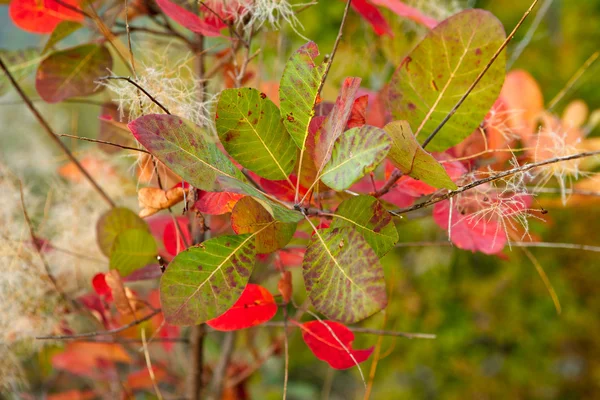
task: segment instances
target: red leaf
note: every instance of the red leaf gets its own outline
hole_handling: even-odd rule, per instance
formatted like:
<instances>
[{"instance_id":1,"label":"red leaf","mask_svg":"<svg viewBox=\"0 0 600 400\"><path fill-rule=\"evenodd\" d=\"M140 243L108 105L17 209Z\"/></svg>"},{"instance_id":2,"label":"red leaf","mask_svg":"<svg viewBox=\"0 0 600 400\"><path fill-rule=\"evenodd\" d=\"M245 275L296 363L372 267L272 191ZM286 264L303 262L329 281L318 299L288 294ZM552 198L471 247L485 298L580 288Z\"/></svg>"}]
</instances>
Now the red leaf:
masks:
<instances>
[{"instance_id":1,"label":"red leaf","mask_svg":"<svg viewBox=\"0 0 600 400\"><path fill-rule=\"evenodd\" d=\"M96 393L92 390L88 390L82 391L74 389L69 391L52 394L47 395L46 399L49 400L92 400L97 397Z\"/></svg>"},{"instance_id":2,"label":"red leaf","mask_svg":"<svg viewBox=\"0 0 600 400\"><path fill-rule=\"evenodd\" d=\"M231 308L219 317L206 322L211 328L222 331L230 331L243 329L258 325L270 320L274 316L277 311L277 306L273 297L267 289L255 284L248 284L241 296Z\"/></svg>"},{"instance_id":3,"label":"red leaf","mask_svg":"<svg viewBox=\"0 0 600 400\"><path fill-rule=\"evenodd\" d=\"M53 0L12 0L9 6L9 14L11 19L17 27L29 32L43 34L52 32L59 23L64 20L77 21L83 21L84 15L61 5L57 2ZM65 3L79 10L79 0L64 0Z\"/></svg>"},{"instance_id":4,"label":"red leaf","mask_svg":"<svg viewBox=\"0 0 600 400\"><path fill-rule=\"evenodd\" d=\"M370 24L371 24L375 31L379 35L388 35L393 36L393 32L385 19L377 7L376 7L365 0L353 0L351 4L353 9L358 13Z\"/></svg>"},{"instance_id":5,"label":"red leaf","mask_svg":"<svg viewBox=\"0 0 600 400\"><path fill-rule=\"evenodd\" d=\"M352 349L352 343L354 339L354 334L345 325L332 321L310 321L301 325L303 339L315 356L321 360L326 361L333 369L347 369L367 360L373 351L373 347L363 350L356 350ZM335 336L332 334L332 330Z\"/></svg>"},{"instance_id":6,"label":"red leaf","mask_svg":"<svg viewBox=\"0 0 600 400\"><path fill-rule=\"evenodd\" d=\"M259 182L260 186L269 194L276 196L278 199L286 201L293 202L295 197L295 189L291 187L289 183L285 180L274 181L261 178L260 177ZM299 195L301 199L307 192L307 188L300 184ZM290 175L289 177L292 182L296 182L297 178L296 175Z\"/></svg>"},{"instance_id":7,"label":"red leaf","mask_svg":"<svg viewBox=\"0 0 600 400\"><path fill-rule=\"evenodd\" d=\"M350 117L347 126L349 128L359 127L366 124L366 113L369 99L369 95L362 95L355 100L353 105L351 111Z\"/></svg>"},{"instance_id":8,"label":"red leaf","mask_svg":"<svg viewBox=\"0 0 600 400\"><path fill-rule=\"evenodd\" d=\"M165 227L163 235L163 243L167 252L174 256L180 252L186 249L186 243L190 244L192 240L191 235L187 221L178 219L178 224L180 228L180 232L173 221L169 222ZM182 238L181 233L183 236Z\"/></svg>"},{"instance_id":9,"label":"red leaf","mask_svg":"<svg viewBox=\"0 0 600 400\"><path fill-rule=\"evenodd\" d=\"M54 355L51 362L54 368L65 370L77 375L81 375L93 377L96 371L101 372L112 366L114 362L127 363L131 363L131 359L120 344L98 343L72 342L66 345L65 350L61 353Z\"/></svg>"},{"instance_id":10,"label":"red leaf","mask_svg":"<svg viewBox=\"0 0 600 400\"><path fill-rule=\"evenodd\" d=\"M456 209L452 209L452 222L450 233L450 239L458 248L474 252L479 251L489 255L501 252L507 243L507 239L504 231L498 221L484 218L470 218L470 215L461 215ZM443 229L448 230L449 224L449 201L446 200L435 204L433 212L434 221Z\"/></svg>"},{"instance_id":11,"label":"red leaf","mask_svg":"<svg viewBox=\"0 0 600 400\"><path fill-rule=\"evenodd\" d=\"M153 381L150 375L148 368L144 368L144 369L130 373L127 377L127 388L132 390L139 389L153 389ZM160 382L164 380L168 377L167 371L163 368L158 366L152 366L153 375L156 382Z\"/></svg>"},{"instance_id":12,"label":"red leaf","mask_svg":"<svg viewBox=\"0 0 600 400\"><path fill-rule=\"evenodd\" d=\"M374 4L388 8L390 10L396 14L402 17L410 19L431 29L435 27L439 23L435 19L424 14L419 10L415 8L409 6L398 0L369 0Z\"/></svg>"},{"instance_id":13,"label":"red leaf","mask_svg":"<svg viewBox=\"0 0 600 400\"><path fill-rule=\"evenodd\" d=\"M206 36L221 36L220 31L215 26L215 24L204 21L196 15L180 6L177 5L168 0L156 0L157 5L159 6L164 13L178 23L192 31Z\"/></svg>"},{"instance_id":14,"label":"red leaf","mask_svg":"<svg viewBox=\"0 0 600 400\"><path fill-rule=\"evenodd\" d=\"M159 329L159 337L164 339L167 338L178 338L180 335L180 328L177 326L169 324L164 321L164 316L162 312L152 318L151 322L154 329ZM149 294L148 299L149 303L156 309L160 308L160 294L158 290L154 290ZM176 343L172 342L164 341L162 345L166 352L170 352L173 348Z\"/></svg>"},{"instance_id":15,"label":"red leaf","mask_svg":"<svg viewBox=\"0 0 600 400\"><path fill-rule=\"evenodd\" d=\"M209 192L198 190L199 198L194 205L195 209L203 213L213 215L219 215L231 212L238 200L239 200L246 195L230 192Z\"/></svg>"},{"instance_id":16,"label":"red leaf","mask_svg":"<svg viewBox=\"0 0 600 400\"><path fill-rule=\"evenodd\" d=\"M93 287L96 293L101 296L105 296L106 301L108 302L112 301L112 290L108 285L106 281L104 273L98 273L93 277L92 282Z\"/></svg>"}]
</instances>

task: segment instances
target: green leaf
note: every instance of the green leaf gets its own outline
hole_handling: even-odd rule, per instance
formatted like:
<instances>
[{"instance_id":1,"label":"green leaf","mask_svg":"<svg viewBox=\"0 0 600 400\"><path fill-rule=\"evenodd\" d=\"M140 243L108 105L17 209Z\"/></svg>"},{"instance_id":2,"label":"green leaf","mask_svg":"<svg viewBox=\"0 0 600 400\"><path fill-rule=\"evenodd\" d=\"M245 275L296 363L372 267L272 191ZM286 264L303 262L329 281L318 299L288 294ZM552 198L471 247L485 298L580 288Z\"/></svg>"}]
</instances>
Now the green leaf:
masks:
<instances>
[{"instance_id":1,"label":"green leaf","mask_svg":"<svg viewBox=\"0 0 600 400\"><path fill-rule=\"evenodd\" d=\"M240 164L264 178L274 180L286 180L294 168L297 150L291 137L286 130L281 119L277 106L262 93L255 89L249 88L227 89L221 92L217 106L216 127L220 139L227 152Z\"/></svg>"},{"instance_id":2,"label":"green leaf","mask_svg":"<svg viewBox=\"0 0 600 400\"><path fill-rule=\"evenodd\" d=\"M145 221L139 217L136 213L126 208L112 208L101 216L98 221L96 227L97 239L98 245L103 254L110 256L115 238L122 232L132 229L141 229L149 231L149 229Z\"/></svg>"},{"instance_id":3,"label":"green leaf","mask_svg":"<svg viewBox=\"0 0 600 400\"><path fill-rule=\"evenodd\" d=\"M232 227L237 234L253 233L260 230L261 232L256 235L256 251L261 254L273 252L284 247L291 239L296 230L297 223L285 223L276 221L260 202L250 197L244 197L237 202L232 211L231 218L231 223ZM268 228L263 229L267 224Z\"/></svg>"},{"instance_id":4,"label":"green leaf","mask_svg":"<svg viewBox=\"0 0 600 400\"><path fill-rule=\"evenodd\" d=\"M117 269L122 276L126 276L143 267L155 261L158 253L157 245L155 239L147 230L141 229L130 229L122 232L117 235L113 244L110 257L110 269Z\"/></svg>"},{"instance_id":5,"label":"green leaf","mask_svg":"<svg viewBox=\"0 0 600 400\"><path fill-rule=\"evenodd\" d=\"M381 129L367 125L350 129L341 135L336 141L334 145L331 157L323 170L321 178L322 182L331 188L340 191L348 188L366 174L374 170L385 158L391 146L391 141L386 132Z\"/></svg>"},{"instance_id":6,"label":"green leaf","mask_svg":"<svg viewBox=\"0 0 600 400\"><path fill-rule=\"evenodd\" d=\"M24 78L36 70L39 62L44 58L40 56L39 50L32 48L26 48L28 49L16 50L8 50L0 49L0 56L17 82ZM3 72L0 76L0 95L4 94L11 86L10 82Z\"/></svg>"},{"instance_id":7,"label":"green leaf","mask_svg":"<svg viewBox=\"0 0 600 400\"><path fill-rule=\"evenodd\" d=\"M415 179L421 180L426 183L436 188L445 188L451 190L458 188L450 178L442 165L430 154L425 151L417 141L413 134L407 121L394 121L385 126L384 129L392 140L392 146L387 156L397 168L405 174Z\"/></svg>"},{"instance_id":8,"label":"green leaf","mask_svg":"<svg viewBox=\"0 0 600 400\"><path fill-rule=\"evenodd\" d=\"M259 232L251 234L228 236L221 236L207 241L195 247L190 248L178 254L168 266L161 279L160 286L161 306L166 319L169 323L177 325L196 325L219 316L229 309L241 295L251 275L255 262L256 251L254 238Z\"/></svg>"},{"instance_id":9,"label":"green leaf","mask_svg":"<svg viewBox=\"0 0 600 400\"><path fill-rule=\"evenodd\" d=\"M389 91L389 104L393 117L400 120L407 120L421 142L438 126L473 82L506 38L502 23L488 11L471 9L459 13L439 23L408 56L392 76ZM503 51L462 105L443 127L428 147L431 151L443 151L459 143L471 134L483 120L500 93L504 80L506 64L506 52Z\"/></svg>"},{"instance_id":10,"label":"green leaf","mask_svg":"<svg viewBox=\"0 0 600 400\"><path fill-rule=\"evenodd\" d=\"M317 101L318 90L326 68L326 63L315 65L315 59L319 54L318 46L313 42L309 42L297 50L291 57L285 66L281 80L279 91L281 114L285 127L298 147L304 150L310 122L314 114L314 107Z\"/></svg>"},{"instance_id":11,"label":"green leaf","mask_svg":"<svg viewBox=\"0 0 600 400\"><path fill-rule=\"evenodd\" d=\"M303 276L308 295L315 309L329 318L345 323L355 323L372 315L386 306L387 300L383 269L375 252L359 232L355 229L347 227L316 230L306 250L303 262Z\"/></svg>"},{"instance_id":12,"label":"green leaf","mask_svg":"<svg viewBox=\"0 0 600 400\"><path fill-rule=\"evenodd\" d=\"M364 195L360 195L347 199L341 203L335 213L336 215L331 224L331 228L352 227L356 229L373 249L377 257L381 258L394 247L399 239L398 232L393 221L391 216L379 201L375 197Z\"/></svg>"},{"instance_id":13,"label":"green leaf","mask_svg":"<svg viewBox=\"0 0 600 400\"><path fill-rule=\"evenodd\" d=\"M42 51L42 55L46 53L53 48L56 44L76 31L83 27L83 25L77 22L71 21L61 21L52 32Z\"/></svg>"},{"instance_id":14,"label":"green leaf","mask_svg":"<svg viewBox=\"0 0 600 400\"><path fill-rule=\"evenodd\" d=\"M37 71L36 78L36 88L38 93L45 102L54 103L73 97L90 95L101 91L95 81L106 74L112 67L113 63L111 55L107 48L103 45L93 44L86 44L65 50L52 53L42 61Z\"/></svg>"},{"instance_id":15,"label":"green leaf","mask_svg":"<svg viewBox=\"0 0 600 400\"><path fill-rule=\"evenodd\" d=\"M136 119L127 125L137 140L156 157L193 186L206 191L217 191L217 177L226 177L238 181L245 181L244 177L231 161L218 149L213 138L202 128L177 116L160 114L149 114Z\"/></svg>"}]
</instances>

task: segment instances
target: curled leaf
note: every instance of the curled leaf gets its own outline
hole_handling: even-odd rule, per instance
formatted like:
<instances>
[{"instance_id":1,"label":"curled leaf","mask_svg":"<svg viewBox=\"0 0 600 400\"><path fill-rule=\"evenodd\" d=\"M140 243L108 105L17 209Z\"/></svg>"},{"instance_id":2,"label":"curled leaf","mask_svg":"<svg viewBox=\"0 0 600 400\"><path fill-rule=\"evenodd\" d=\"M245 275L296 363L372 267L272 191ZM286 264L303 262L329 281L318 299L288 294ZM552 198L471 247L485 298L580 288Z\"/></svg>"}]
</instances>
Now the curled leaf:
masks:
<instances>
[{"instance_id":1,"label":"curled leaf","mask_svg":"<svg viewBox=\"0 0 600 400\"><path fill-rule=\"evenodd\" d=\"M148 187L140 189L138 193L138 201L140 209L139 217L144 218L154 214L161 210L169 208L184 200L183 199L188 190L178 186L165 191L159 188Z\"/></svg>"}]
</instances>

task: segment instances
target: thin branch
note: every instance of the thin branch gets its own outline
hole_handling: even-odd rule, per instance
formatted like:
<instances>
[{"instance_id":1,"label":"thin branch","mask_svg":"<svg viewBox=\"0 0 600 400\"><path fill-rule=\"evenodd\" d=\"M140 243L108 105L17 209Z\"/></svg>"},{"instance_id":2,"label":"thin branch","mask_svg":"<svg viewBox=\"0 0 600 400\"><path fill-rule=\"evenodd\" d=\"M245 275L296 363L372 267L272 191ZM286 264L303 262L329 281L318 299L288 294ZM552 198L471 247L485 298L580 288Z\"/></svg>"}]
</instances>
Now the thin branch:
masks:
<instances>
[{"instance_id":1,"label":"thin branch","mask_svg":"<svg viewBox=\"0 0 600 400\"><path fill-rule=\"evenodd\" d=\"M522 248L522 250L530 261L531 261L535 268L551 298L555 307L557 314L560 315L562 311L562 308L557 294L541 264L533 254L526 248Z\"/></svg>"},{"instance_id":2,"label":"thin branch","mask_svg":"<svg viewBox=\"0 0 600 400\"><path fill-rule=\"evenodd\" d=\"M439 196L434 197L428 200L409 207L396 210L388 210L391 214L396 216L420 209L437 203L446 200L475 187L507 177L518 173L522 173L536 168L551 164L582 158L600 155L600 150L596 151L584 152L566 156L558 157L534 163L530 163L508 170L474 181L455 190Z\"/></svg>"},{"instance_id":3,"label":"thin branch","mask_svg":"<svg viewBox=\"0 0 600 400\"><path fill-rule=\"evenodd\" d=\"M592 54L576 72L570 79L565 86L549 103L547 110L551 111L556 105L576 83L586 71L598 58L600 54L600 51L597 51Z\"/></svg>"},{"instance_id":4,"label":"thin branch","mask_svg":"<svg viewBox=\"0 0 600 400\"><path fill-rule=\"evenodd\" d=\"M400 337L404 337L410 339L436 339L436 334L420 333L414 333L394 331L373 329L360 327L347 326L347 328L353 332L357 333L386 336ZM271 321L265 323L259 326L272 327L283 327L285 326L284 322L275 322Z\"/></svg>"},{"instance_id":5,"label":"thin branch","mask_svg":"<svg viewBox=\"0 0 600 400\"><path fill-rule=\"evenodd\" d=\"M146 321L150 319L161 312L161 310L156 310L151 313L139 319L133 321L127 324L120 327L109 330L103 331L96 331L92 332L69 335L58 335L54 336L50 335L46 336L38 336L34 338L41 340L75 340L85 338L90 338L99 336L110 335L114 335L139 324Z\"/></svg>"},{"instance_id":6,"label":"thin branch","mask_svg":"<svg viewBox=\"0 0 600 400\"><path fill-rule=\"evenodd\" d=\"M508 244L513 247L536 248L542 248L563 249L596 252L600 253L600 246L585 245L581 244L569 243L541 242L509 242ZM425 241L423 242L401 242L396 244L395 247L453 247L452 243L445 241Z\"/></svg>"},{"instance_id":7,"label":"thin branch","mask_svg":"<svg viewBox=\"0 0 600 400\"><path fill-rule=\"evenodd\" d=\"M220 400L222 393L227 369L233 353L235 341L235 332L226 332L220 349L221 355L214 369L211 381L209 387L209 399Z\"/></svg>"},{"instance_id":8,"label":"thin branch","mask_svg":"<svg viewBox=\"0 0 600 400\"><path fill-rule=\"evenodd\" d=\"M523 51L528 45L531 41L535 32L552 4L553 0L545 0L538 11L532 23L521 42L515 47L507 64L507 70L509 70L519 57Z\"/></svg>"},{"instance_id":9,"label":"thin branch","mask_svg":"<svg viewBox=\"0 0 600 400\"><path fill-rule=\"evenodd\" d=\"M0 58L0 67L4 72L15 89L48 135L60 148L67 156L76 167L92 185L95 189L111 207L115 207L116 205L113 201L85 169L79 162L69 149L54 132L47 121L42 116L34 105L16 81L1 57Z\"/></svg>"},{"instance_id":10,"label":"thin branch","mask_svg":"<svg viewBox=\"0 0 600 400\"><path fill-rule=\"evenodd\" d=\"M475 87L483 77L495 61L500 54L505 48L528 16L539 0L534 0L528 10L524 14L513 30L494 54L488 62L484 69L479 74L475 80L447 115L429 136L425 140L421 146L425 148L454 114L463 103Z\"/></svg>"},{"instance_id":11,"label":"thin branch","mask_svg":"<svg viewBox=\"0 0 600 400\"><path fill-rule=\"evenodd\" d=\"M151 154L149 151L139 148L122 145L115 143L102 140L89 138L80 136L65 134L56 134L60 137L66 137L75 139L85 141L102 144L117 147L122 149L135 151L144 153Z\"/></svg>"},{"instance_id":12,"label":"thin branch","mask_svg":"<svg viewBox=\"0 0 600 400\"><path fill-rule=\"evenodd\" d=\"M121 76L105 76L98 79L101 80L122 80L126 81L134 86L141 91L155 104L163 110L166 114L171 115L168 109L164 106L154 97L142 87L137 83L129 77Z\"/></svg>"},{"instance_id":13,"label":"thin branch","mask_svg":"<svg viewBox=\"0 0 600 400\"><path fill-rule=\"evenodd\" d=\"M21 205L25 221L27 225L29 232L31 241L44 267L46 274L53 286L56 291L64 302L68 303L72 303L60 287L55 277L54 276L38 242L33 225L28 213L25 201L22 182L18 180L19 185Z\"/></svg>"},{"instance_id":14,"label":"thin branch","mask_svg":"<svg viewBox=\"0 0 600 400\"><path fill-rule=\"evenodd\" d=\"M142 329L141 334L143 349L144 354L147 368L154 390L158 400L163 400L163 398L156 380L149 353L148 348L147 342L146 340L145 329Z\"/></svg>"},{"instance_id":15,"label":"thin branch","mask_svg":"<svg viewBox=\"0 0 600 400\"><path fill-rule=\"evenodd\" d=\"M317 96L320 95L326 80L332 64L340 42L343 34L343 29L345 25L347 17L352 0L347 0L343 15L335 42L324 72L324 73L317 91Z\"/></svg>"}]
</instances>

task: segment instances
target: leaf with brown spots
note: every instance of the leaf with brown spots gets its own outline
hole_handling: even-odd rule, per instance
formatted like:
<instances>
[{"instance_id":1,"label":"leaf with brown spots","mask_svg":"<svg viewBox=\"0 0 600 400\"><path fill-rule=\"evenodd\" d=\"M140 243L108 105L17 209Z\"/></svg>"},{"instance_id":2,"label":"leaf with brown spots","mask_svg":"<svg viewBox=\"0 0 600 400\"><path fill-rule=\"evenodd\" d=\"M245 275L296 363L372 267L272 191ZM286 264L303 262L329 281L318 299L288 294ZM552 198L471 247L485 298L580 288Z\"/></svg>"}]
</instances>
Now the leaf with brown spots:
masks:
<instances>
[{"instance_id":1,"label":"leaf with brown spots","mask_svg":"<svg viewBox=\"0 0 600 400\"><path fill-rule=\"evenodd\" d=\"M397 230L391 216L379 201L375 197L364 195L348 198L340 204L335 212L335 216L331 224L331 228L352 227L356 229L373 249L377 257L381 258L394 247L399 239Z\"/></svg>"},{"instance_id":2,"label":"leaf with brown spots","mask_svg":"<svg viewBox=\"0 0 600 400\"><path fill-rule=\"evenodd\" d=\"M334 143L330 160L326 164L322 172L321 179L324 184L331 188L339 191L347 189L366 174L372 171L384 160L390 149L391 141L386 132L379 128L365 125L363 126L350 129L341 135Z\"/></svg>"},{"instance_id":3,"label":"leaf with brown spots","mask_svg":"<svg viewBox=\"0 0 600 400\"><path fill-rule=\"evenodd\" d=\"M187 182L197 188L208 191L215 191L217 187L217 177L223 177L229 178L234 181L245 182L245 178L235 166L218 148L213 138L202 128L189 121L173 115L155 114L150 114L138 118L127 125L137 140L150 152L174 172L178 174Z\"/></svg>"},{"instance_id":4,"label":"leaf with brown spots","mask_svg":"<svg viewBox=\"0 0 600 400\"><path fill-rule=\"evenodd\" d=\"M303 276L308 296L317 311L332 319L346 323L355 323L364 319L385 308L387 300L383 269L375 252L359 232L351 227L342 227L315 231L307 248L303 262Z\"/></svg>"},{"instance_id":5,"label":"leaf with brown spots","mask_svg":"<svg viewBox=\"0 0 600 400\"><path fill-rule=\"evenodd\" d=\"M406 175L424 182L436 188L445 188L454 191L457 187L451 179L442 165L430 154L423 149L414 136L407 121L394 121L385 126L384 129L392 140L392 145L388 157L396 167Z\"/></svg>"},{"instance_id":6,"label":"leaf with brown spots","mask_svg":"<svg viewBox=\"0 0 600 400\"><path fill-rule=\"evenodd\" d=\"M286 180L294 168L297 150L291 137L283 125L277 106L262 93L255 89L249 88L227 89L221 92L217 106L216 129L223 146L232 157L243 166L262 177L273 180Z\"/></svg>"},{"instance_id":7,"label":"leaf with brown spots","mask_svg":"<svg viewBox=\"0 0 600 400\"><path fill-rule=\"evenodd\" d=\"M454 15L438 24L409 55L392 76L389 89L389 106L394 119L406 120L415 131L415 136L424 140L442 121L473 82L503 42L506 36L501 22L487 10L469 9ZM462 105L448 121L429 145L429 149L435 151L443 151L461 142L473 132L482 121L498 97L504 81L506 58L506 52L503 51Z\"/></svg>"},{"instance_id":8,"label":"leaf with brown spots","mask_svg":"<svg viewBox=\"0 0 600 400\"><path fill-rule=\"evenodd\" d=\"M270 253L282 248L290 241L296 230L297 223L288 223L276 221L273 217L263 206L260 202L248 196L246 196L237 202L232 211L231 218L232 227L237 234L251 233L261 231L256 237L256 249L257 253ZM266 225L269 228L263 229Z\"/></svg>"},{"instance_id":9,"label":"leaf with brown spots","mask_svg":"<svg viewBox=\"0 0 600 400\"><path fill-rule=\"evenodd\" d=\"M262 230L249 234L222 236L208 240L199 245L188 249L180 253L171 261L161 279L160 286L160 294L162 309L167 322L176 325L196 325L217 317L231 308L241 295L251 275L255 262L256 251L255 238ZM263 229L267 229L270 225L266 225Z\"/></svg>"},{"instance_id":10,"label":"leaf with brown spots","mask_svg":"<svg viewBox=\"0 0 600 400\"><path fill-rule=\"evenodd\" d=\"M310 122L315 113L314 108L318 100L318 90L325 71L326 63L316 64L315 59L319 54L318 46L313 42L309 42L297 50L290 58L285 66L280 84L279 92L281 112L281 117L286 128L299 149L304 150Z\"/></svg>"}]
</instances>

